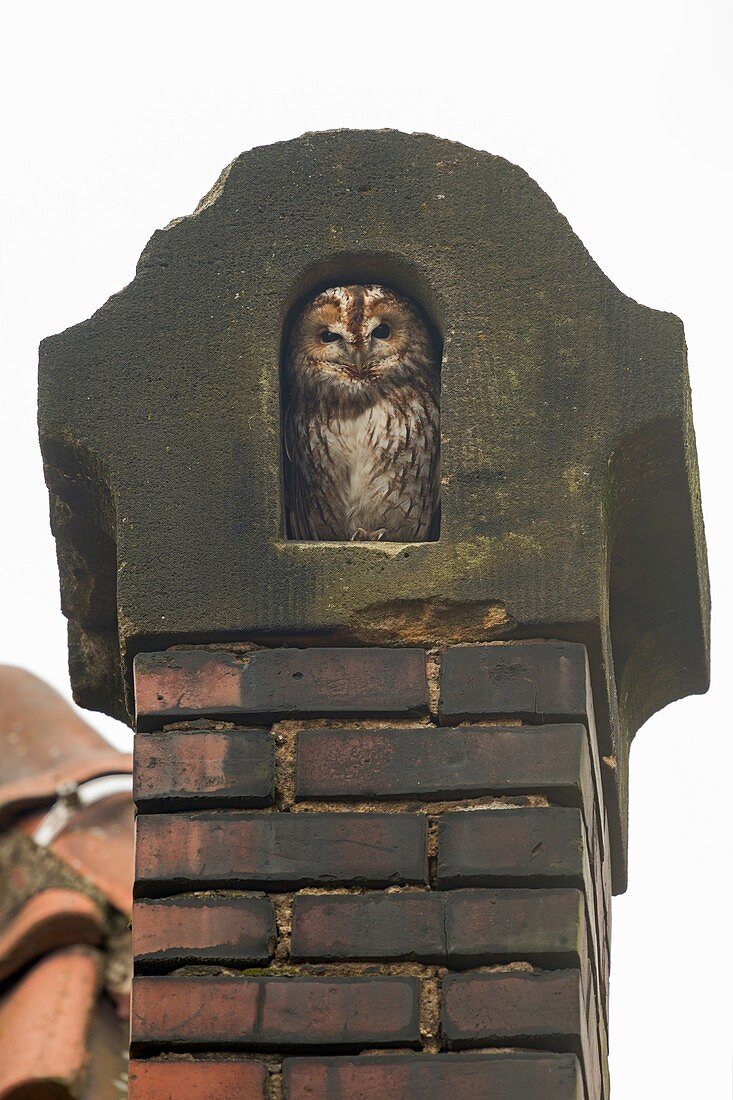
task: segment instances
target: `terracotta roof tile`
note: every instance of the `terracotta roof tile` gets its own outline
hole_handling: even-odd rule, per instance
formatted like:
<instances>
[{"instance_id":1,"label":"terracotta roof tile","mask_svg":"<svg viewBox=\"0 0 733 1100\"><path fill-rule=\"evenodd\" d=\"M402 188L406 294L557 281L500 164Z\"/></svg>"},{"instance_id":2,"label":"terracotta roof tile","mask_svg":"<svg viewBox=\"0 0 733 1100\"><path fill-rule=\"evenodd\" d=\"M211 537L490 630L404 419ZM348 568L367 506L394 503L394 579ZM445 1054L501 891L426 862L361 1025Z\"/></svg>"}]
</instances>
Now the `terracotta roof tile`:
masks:
<instances>
[{"instance_id":1,"label":"terracotta roof tile","mask_svg":"<svg viewBox=\"0 0 733 1100\"><path fill-rule=\"evenodd\" d=\"M3 777L0 786L0 821L6 822L26 811L16 825L27 835L33 835L43 822L62 785L83 783L101 776L131 772L131 757L117 752L50 686L23 669L0 665L0 735L3 745ZM69 820L49 844L50 850L77 872L91 881L117 909L129 915L133 877L132 855L133 835L133 812L130 794L114 795L70 813Z\"/></svg>"},{"instance_id":2,"label":"terracotta roof tile","mask_svg":"<svg viewBox=\"0 0 733 1100\"><path fill-rule=\"evenodd\" d=\"M50 844L49 849L75 871L92 882L115 908L130 917L134 873L133 858L134 818L131 794L115 794L79 810L71 817L68 824ZM25 835L32 835L46 815L42 812L24 815L17 826Z\"/></svg>"},{"instance_id":3,"label":"terracotta roof tile","mask_svg":"<svg viewBox=\"0 0 733 1100\"><path fill-rule=\"evenodd\" d=\"M98 905L89 897L71 889L47 889L31 898L0 932L0 983L32 961L52 949L77 944L99 945L105 932L105 918Z\"/></svg>"},{"instance_id":4,"label":"terracotta roof tile","mask_svg":"<svg viewBox=\"0 0 733 1100\"><path fill-rule=\"evenodd\" d=\"M131 952L126 921L130 914L133 876L133 812L131 790L120 790L131 770L131 758L116 752L50 687L23 670L0 666L0 743L4 749L0 787L0 871L6 886L0 898L0 981L5 983L0 1006L0 1100L63 1099L105 1100L125 1094L127 1030ZM99 995L103 983L111 1000Z\"/></svg>"},{"instance_id":5,"label":"terracotta roof tile","mask_svg":"<svg viewBox=\"0 0 733 1100\"><path fill-rule=\"evenodd\" d=\"M118 772L131 771L131 757L117 752L66 703L64 699L46 683L25 670L8 666L0 666L0 730L3 746L3 778L0 784L0 821L4 821L23 810L54 802L58 786L69 781L81 783L98 776Z\"/></svg>"},{"instance_id":6,"label":"terracotta roof tile","mask_svg":"<svg viewBox=\"0 0 733 1100\"><path fill-rule=\"evenodd\" d=\"M0 1002L0 1100L37 1096L52 1100L64 1100L78 1095L87 1063L87 1037L99 990L102 962L100 954L89 947L73 947L49 954L36 964L10 990Z\"/></svg>"}]
</instances>

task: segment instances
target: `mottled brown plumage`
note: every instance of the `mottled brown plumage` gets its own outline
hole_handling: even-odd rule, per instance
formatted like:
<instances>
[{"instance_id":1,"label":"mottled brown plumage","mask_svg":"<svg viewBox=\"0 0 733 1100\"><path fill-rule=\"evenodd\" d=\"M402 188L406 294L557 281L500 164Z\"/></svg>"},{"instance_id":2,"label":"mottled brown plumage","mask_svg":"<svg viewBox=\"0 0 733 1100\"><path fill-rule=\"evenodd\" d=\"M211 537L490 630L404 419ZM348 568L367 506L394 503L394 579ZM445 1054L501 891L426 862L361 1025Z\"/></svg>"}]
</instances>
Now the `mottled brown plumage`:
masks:
<instances>
[{"instance_id":1,"label":"mottled brown plumage","mask_svg":"<svg viewBox=\"0 0 733 1100\"><path fill-rule=\"evenodd\" d=\"M332 287L309 301L298 315L291 334L286 362L285 459L286 511L289 537L307 540L350 540L422 541L434 536L439 500L439 368L436 349L427 326L417 309L404 297L381 285Z\"/></svg>"}]
</instances>

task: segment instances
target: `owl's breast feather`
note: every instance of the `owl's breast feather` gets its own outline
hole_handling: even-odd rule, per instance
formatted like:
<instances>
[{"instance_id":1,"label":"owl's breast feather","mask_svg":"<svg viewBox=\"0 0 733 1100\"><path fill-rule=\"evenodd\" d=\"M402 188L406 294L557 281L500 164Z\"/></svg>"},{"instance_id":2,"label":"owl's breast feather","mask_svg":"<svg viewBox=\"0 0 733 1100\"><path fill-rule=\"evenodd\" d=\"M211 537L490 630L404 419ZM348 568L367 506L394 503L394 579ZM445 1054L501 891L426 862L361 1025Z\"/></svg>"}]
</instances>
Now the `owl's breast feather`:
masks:
<instances>
[{"instance_id":1,"label":"owl's breast feather","mask_svg":"<svg viewBox=\"0 0 733 1100\"><path fill-rule=\"evenodd\" d=\"M341 536L349 538L358 529L369 531L384 529L396 536L400 535L411 505L424 500L429 471L428 444L420 414L426 408L419 402L400 401L396 403L384 398L357 415L335 417L326 426L321 425L312 438L312 444L328 453L328 485L322 484L322 491L332 496L333 509L344 517L345 529ZM313 456L314 462L323 468L323 453Z\"/></svg>"}]
</instances>

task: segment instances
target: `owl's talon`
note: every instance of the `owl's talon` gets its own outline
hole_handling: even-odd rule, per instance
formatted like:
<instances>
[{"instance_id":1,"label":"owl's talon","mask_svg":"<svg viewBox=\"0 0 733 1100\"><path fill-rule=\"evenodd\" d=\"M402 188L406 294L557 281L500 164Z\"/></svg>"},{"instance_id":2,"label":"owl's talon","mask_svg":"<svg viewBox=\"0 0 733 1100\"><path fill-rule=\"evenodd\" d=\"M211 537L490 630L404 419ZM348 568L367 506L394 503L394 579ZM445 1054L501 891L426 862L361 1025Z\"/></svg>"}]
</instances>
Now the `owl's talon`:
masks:
<instances>
[{"instance_id":1,"label":"owl's talon","mask_svg":"<svg viewBox=\"0 0 733 1100\"><path fill-rule=\"evenodd\" d=\"M363 528L357 528L351 535L350 541L380 541L386 533L387 529L385 528L378 529L374 531L368 531Z\"/></svg>"}]
</instances>

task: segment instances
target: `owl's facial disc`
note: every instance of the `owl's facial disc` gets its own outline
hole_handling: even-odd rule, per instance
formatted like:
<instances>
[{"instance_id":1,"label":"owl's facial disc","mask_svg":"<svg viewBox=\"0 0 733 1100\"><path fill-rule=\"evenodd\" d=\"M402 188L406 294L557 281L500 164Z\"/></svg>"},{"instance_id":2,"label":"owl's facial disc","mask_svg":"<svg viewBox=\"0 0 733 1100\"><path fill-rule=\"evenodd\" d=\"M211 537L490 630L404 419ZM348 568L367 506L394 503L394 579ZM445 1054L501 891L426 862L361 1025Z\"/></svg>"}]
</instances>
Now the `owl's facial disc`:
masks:
<instances>
[{"instance_id":1,"label":"owl's facial disc","mask_svg":"<svg viewBox=\"0 0 733 1100\"><path fill-rule=\"evenodd\" d=\"M378 318L377 323L371 319L355 333L350 333L348 338L341 342L341 354L338 364L351 384L363 386L368 384L384 373L390 361L395 359L395 348L392 338L392 328L389 323Z\"/></svg>"},{"instance_id":2,"label":"owl's facial disc","mask_svg":"<svg viewBox=\"0 0 733 1100\"><path fill-rule=\"evenodd\" d=\"M300 349L302 366L311 381L333 385L344 391L362 391L400 371L410 347L415 318L411 306L393 292L380 285L335 287L321 293L305 308L298 323L295 343Z\"/></svg>"}]
</instances>

